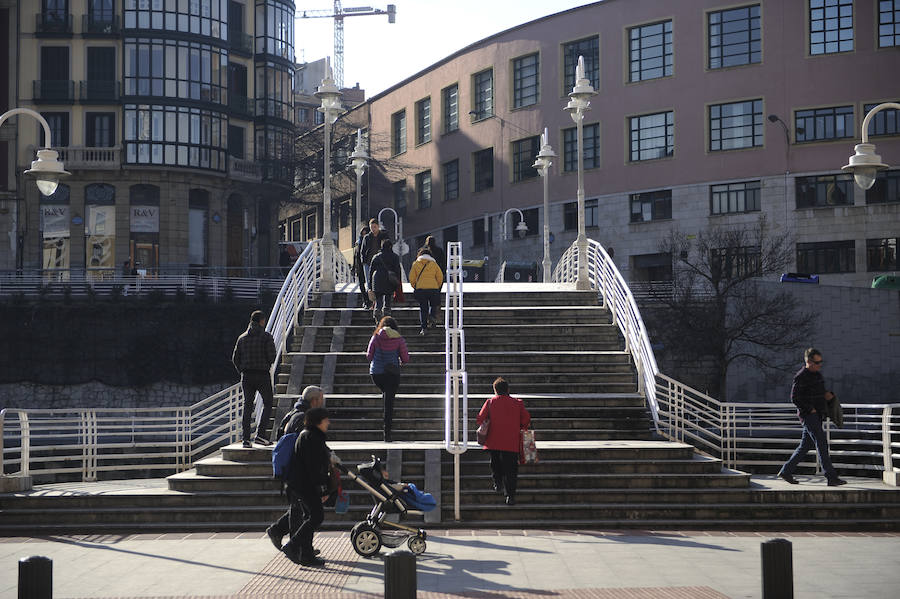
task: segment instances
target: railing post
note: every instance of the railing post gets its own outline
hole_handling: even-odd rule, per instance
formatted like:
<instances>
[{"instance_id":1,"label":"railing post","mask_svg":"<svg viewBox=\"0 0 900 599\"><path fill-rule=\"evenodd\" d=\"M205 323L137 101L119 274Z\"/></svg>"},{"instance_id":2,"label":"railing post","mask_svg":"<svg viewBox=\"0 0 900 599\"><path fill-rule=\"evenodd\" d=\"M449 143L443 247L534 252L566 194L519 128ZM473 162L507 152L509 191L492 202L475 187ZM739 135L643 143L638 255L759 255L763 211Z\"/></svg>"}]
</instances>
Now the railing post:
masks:
<instances>
[{"instance_id":1,"label":"railing post","mask_svg":"<svg viewBox=\"0 0 900 599\"><path fill-rule=\"evenodd\" d=\"M82 410L80 413L82 445L82 480L86 482L96 482L97 472L98 436L96 411L91 410Z\"/></svg>"},{"instance_id":2,"label":"railing post","mask_svg":"<svg viewBox=\"0 0 900 599\"><path fill-rule=\"evenodd\" d=\"M20 470L24 476L29 476L30 468L30 422L27 413L23 411L19 411L20 431L20 447L21 463Z\"/></svg>"},{"instance_id":3,"label":"railing post","mask_svg":"<svg viewBox=\"0 0 900 599\"><path fill-rule=\"evenodd\" d=\"M882 446L884 470L883 475L883 481L887 484L893 486L900 486L900 471L894 468L893 464L891 436L892 406L885 406L882 410L882 420L881 424L882 432Z\"/></svg>"}]
</instances>

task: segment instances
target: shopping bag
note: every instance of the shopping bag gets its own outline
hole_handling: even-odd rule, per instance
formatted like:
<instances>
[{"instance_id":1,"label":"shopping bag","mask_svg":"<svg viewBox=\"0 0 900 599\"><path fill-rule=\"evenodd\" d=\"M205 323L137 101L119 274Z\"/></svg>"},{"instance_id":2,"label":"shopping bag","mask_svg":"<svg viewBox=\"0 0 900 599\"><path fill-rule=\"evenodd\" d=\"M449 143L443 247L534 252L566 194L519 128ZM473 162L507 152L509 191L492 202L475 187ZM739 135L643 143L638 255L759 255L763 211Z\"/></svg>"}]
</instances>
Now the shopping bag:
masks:
<instances>
[{"instance_id":1,"label":"shopping bag","mask_svg":"<svg viewBox=\"0 0 900 599\"><path fill-rule=\"evenodd\" d=\"M522 443L521 458L520 462L526 464L533 464L539 462L537 451L534 431L530 430L523 430L521 433Z\"/></svg>"},{"instance_id":2,"label":"shopping bag","mask_svg":"<svg viewBox=\"0 0 900 599\"><path fill-rule=\"evenodd\" d=\"M349 495L346 491L341 488L339 488L337 492L337 496L334 509L335 513L342 514L348 511L350 502Z\"/></svg>"}]
</instances>

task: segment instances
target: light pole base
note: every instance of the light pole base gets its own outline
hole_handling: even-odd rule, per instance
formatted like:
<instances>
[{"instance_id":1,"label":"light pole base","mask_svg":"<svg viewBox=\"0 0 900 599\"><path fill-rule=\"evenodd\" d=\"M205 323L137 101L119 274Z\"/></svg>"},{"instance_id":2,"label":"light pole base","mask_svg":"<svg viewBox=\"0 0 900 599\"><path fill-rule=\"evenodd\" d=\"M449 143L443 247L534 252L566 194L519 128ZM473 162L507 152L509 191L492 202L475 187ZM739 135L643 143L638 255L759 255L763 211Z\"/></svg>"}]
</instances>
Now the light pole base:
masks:
<instances>
[{"instance_id":1,"label":"light pole base","mask_svg":"<svg viewBox=\"0 0 900 599\"><path fill-rule=\"evenodd\" d=\"M333 255L334 247L332 243L328 243L323 240L321 247L322 252L321 261L321 278L319 284L320 291L325 292L331 292L335 291L335 287L333 262Z\"/></svg>"},{"instance_id":2,"label":"light pole base","mask_svg":"<svg viewBox=\"0 0 900 599\"><path fill-rule=\"evenodd\" d=\"M592 288L589 280L576 280L576 290L589 290Z\"/></svg>"}]
</instances>

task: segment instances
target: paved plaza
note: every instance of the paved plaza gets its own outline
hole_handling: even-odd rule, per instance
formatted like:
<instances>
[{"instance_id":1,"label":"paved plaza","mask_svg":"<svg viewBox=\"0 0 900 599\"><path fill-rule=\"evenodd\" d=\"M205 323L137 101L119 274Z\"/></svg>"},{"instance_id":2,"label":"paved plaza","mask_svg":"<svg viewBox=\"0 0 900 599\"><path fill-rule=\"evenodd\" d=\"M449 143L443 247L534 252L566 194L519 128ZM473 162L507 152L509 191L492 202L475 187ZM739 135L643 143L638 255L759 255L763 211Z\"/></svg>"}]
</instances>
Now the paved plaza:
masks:
<instances>
[{"instance_id":1,"label":"paved plaza","mask_svg":"<svg viewBox=\"0 0 900 599\"><path fill-rule=\"evenodd\" d=\"M428 538L428 549L416 562L419 597L461 596L465 597L656 598L731 599L760 597L760 543L775 536L792 542L796 598L892 599L900 593L900 533L808 533L645 531L434 530ZM320 532L316 542L328 564L324 569L299 568L274 549L263 532L69 536L0 539L0 599L17 597L17 561L24 556L41 555L53 559L54 598L221 597L324 597L332 599L383 595L383 560L357 557L345 532Z\"/></svg>"}]
</instances>

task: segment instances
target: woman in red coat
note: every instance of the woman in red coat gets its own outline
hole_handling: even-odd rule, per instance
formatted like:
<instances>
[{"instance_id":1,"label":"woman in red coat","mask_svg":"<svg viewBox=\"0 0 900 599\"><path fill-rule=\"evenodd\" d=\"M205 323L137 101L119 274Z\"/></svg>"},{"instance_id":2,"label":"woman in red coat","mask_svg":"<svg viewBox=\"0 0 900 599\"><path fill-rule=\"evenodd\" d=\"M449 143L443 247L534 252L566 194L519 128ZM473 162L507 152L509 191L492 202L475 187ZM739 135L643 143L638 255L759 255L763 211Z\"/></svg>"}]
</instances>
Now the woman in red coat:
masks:
<instances>
[{"instance_id":1,"label":"woman in red coat","mask_svg":"<svg viewBox=\"0 0 900 599\"><path fill-rule=\"evenodd\" d=\"M531 418L522 401L509 395L509 383L500 376L492 384L496 395L485 402L478 415L476 423L479 427L488 417L490 421L487 437L483 446L491 452L491 467L494 490L506 494L506 505L514 505L517 477L521 431L528 428Z\"/></svg>"}]
</instances>

